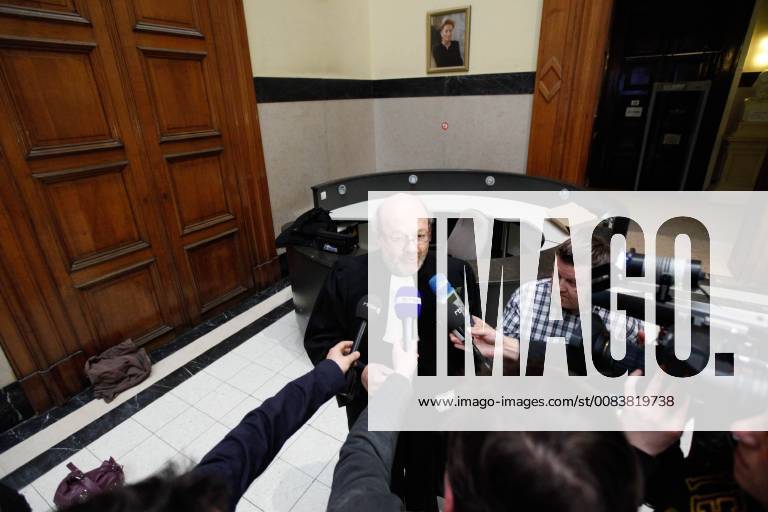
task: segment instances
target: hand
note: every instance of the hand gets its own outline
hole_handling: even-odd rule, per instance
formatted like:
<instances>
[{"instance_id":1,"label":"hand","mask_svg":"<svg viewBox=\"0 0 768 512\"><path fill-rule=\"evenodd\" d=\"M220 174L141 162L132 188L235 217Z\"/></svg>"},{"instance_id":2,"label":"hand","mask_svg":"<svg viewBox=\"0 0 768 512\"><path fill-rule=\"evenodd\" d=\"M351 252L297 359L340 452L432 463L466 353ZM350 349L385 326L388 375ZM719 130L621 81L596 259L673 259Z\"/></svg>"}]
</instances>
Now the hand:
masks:
<instances>
[{"instance_id":1,"label":"hand","mask_svg":"<svg viewBox=\"0 0 768 512\"><path fill-rule=\"evenodd\" d=\"M402 343L398 342L394 342L392 349L392 353L393 371L403 376L409 380L411 380L417 368L418 360L417 343L410 343L410 350L407 350L402 347Z\"/></svg>"},{"instance_id":2,"label":"hand","mask_svg":"<svg viewBox=\"0 0 768 512\"><path fill-rule=\"evenodd\" d=\"M383 384L386 379L393 373L392 369L386 366L375 363L370 363L364 367L361 377L361 380L364 387L369 394L374 394Z\"/></svg>"},{"instance_id":3,"label":"hand","mask_svg":"<svg viewBox=\"0 0 768 512\"><path fill-rule=\"evenodd\" d=\"M642 425L656 429L654 430L625 430L625 436L630 444L653 458L663 452L678 440L682 435L689 399L684 404L676 411L672 413L653 411L653 408L633 407L624 408L623 422ZM639 369L632 372L625 386L625 396L637 396L636 383L637 379L631 378L642 376L643 372ZM660 379L654 377L644 394L649 395L671 395L671 389L663 390L659 384Z\"/></svg>"},{"instance_id":4,"label":"hand","mask_svg":"<svg viewBox=\"0 0 768 512\"><path fill-rule=\"evenodd\" d=\"M474 324L471 329L472 340L482 355L487 358L492 358L494 354L497 331L491 327L478 317L473 316ZM503 357L515 361L519 361L519 341L509 336L502 336L503 353ZM465 345L453 334L449 332L449 337L454 347L464 351Z\"/></svg>"},{"instance_id":5,"label":"hand","mask_svg":"<svg viewBox=\"0 0 768 512\"><path fill-rule=\"evenodd\" d=\"M740 488L752 496L764 507L768 507L768 432L760 431L743 431L732 433L738 442L734 451L734 477Z\"/></svg>"},{"instance_id":6,"label":"hand","mask_svg":"<svg viewBox=\"0 0 768 512\"><path fill-rule=\"evenodd\" d=\"M326 358L335 362L345 375L354 362L358 360L360 356L360 352L356 351L352 353L349 353L353 345L353 341L341 341L329 350Z\"/></svg>"}]
</instances>

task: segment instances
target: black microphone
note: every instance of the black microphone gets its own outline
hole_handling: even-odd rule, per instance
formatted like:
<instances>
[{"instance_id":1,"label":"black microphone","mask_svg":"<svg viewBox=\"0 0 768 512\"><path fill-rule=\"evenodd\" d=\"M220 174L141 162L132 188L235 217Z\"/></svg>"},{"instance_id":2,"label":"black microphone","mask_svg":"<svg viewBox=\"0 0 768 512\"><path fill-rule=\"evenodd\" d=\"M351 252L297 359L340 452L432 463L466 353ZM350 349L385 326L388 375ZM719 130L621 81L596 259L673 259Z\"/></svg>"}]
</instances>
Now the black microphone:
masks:
<instances>
[{"instance_id":1,"label":"black microphone","mask_svg":"<svg viewBox=\"0 0 768 512\"><path fill-rule=\"evenodd\" d=\"M357 351L366 331L369 317L370 315L377 316L381 315L381 301L376 295L365 295L359 301L356 308L356 317L361 320L352 348L349 353ZM358 376L355 370L360 368L359 358L347 373L346 378L347 384L345 390L337 395L337 400L339 407L345 406L352 402L355 395Z\"/></svg>"},{"instance_id":2,"label":"black microphone","mask_svg":"<svg viewBox=\"0 0 768 512\"><path fill-rule=\"evenodd\" d=\"M430 279L429 284L432 290L438 297L441 303L447 303L448 307L448 313L447 317L448 329L458 338L463 342L467 339L464 331L466 310L463 302L451 284L443 274L437 274ZM473 341L470 341L474 354L488 370L493 370L487 359L483 356ZM470 315L470 325L474 325L474 321Z\"/></svg>"},{"instance_id":3,"label":"black microphone","mask_svg":"<svg viewBox=\"0 0 768 512\"><path fill-rule=\"evenodd\" d=\"M359 328L350 353L358 350L361 341L365 333L367 327L369 315L372 314L376 316L380 316L382 307L380 299L374 295L365 295L358 303L356 310L356 317L361 320Z\"/></svg>"}]
</instances>

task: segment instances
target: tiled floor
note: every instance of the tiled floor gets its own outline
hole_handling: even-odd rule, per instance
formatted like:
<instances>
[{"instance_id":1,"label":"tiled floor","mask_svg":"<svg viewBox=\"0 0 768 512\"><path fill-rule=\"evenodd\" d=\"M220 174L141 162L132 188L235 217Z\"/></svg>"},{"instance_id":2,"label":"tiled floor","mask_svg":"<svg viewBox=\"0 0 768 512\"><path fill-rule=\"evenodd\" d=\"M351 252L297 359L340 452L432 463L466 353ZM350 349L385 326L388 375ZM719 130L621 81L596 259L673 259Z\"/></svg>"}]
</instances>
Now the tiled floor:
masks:
<instances>
[{"instance_id":1,"label":"tiled floor","mask_svg":"<svg viewBox=\"0 0 768 512\"><path fill-rule=\"evenodd\" d=\"M111 454L123 466L128 484L143 479L172 462L181 470L191 467L234 426L248 412L281 389L288 382L313 368L304 351L294 315L290 313L108 432L71 458L82 470L92 469ZM330 493L331 480L339 449L347 433L345 412L331 399L286 444L270 467L251 486L238 506L238 511L316 511L324 509ZM34 512L50 510L56 486L68 472L65 461L22 490Z\"/></svg>"}]
</instances>

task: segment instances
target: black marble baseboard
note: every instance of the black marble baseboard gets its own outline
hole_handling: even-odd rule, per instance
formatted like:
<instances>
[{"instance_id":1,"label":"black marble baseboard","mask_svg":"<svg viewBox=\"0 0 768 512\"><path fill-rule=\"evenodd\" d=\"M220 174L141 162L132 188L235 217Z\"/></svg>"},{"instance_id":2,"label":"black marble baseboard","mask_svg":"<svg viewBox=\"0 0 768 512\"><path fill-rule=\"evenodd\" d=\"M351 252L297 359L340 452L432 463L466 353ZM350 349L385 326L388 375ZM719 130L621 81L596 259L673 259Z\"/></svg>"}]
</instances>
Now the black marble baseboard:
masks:
<instances>
[{"instance_id":1,"label":"black marble baseboard","mask_svg":"<svg viewBox=\"0 0 768 512\"><path fill-rule=\"evenodd\" d=\"M40 415L35 416L17 382L0 390L0 397L3 401L0 405L1 419L11 425L0 436L0 454L53 424L94 399L92 388L88 388L68 400L65 404L53 408ZM283 279L277 283L244 299L236 305L179 336L169 343L152 351L149 355L153 365L235 317L272 296L289 285L288 279ZM13 402L6 402L5 398L10 398ZM21 417L22 421L14 421Z\"/></svg>"},{"instance_id":2,"label":"black marble baseboard","mask_svg":"<svg viewBox=\"0 0 768 512\"><path fill-rule=\"evenodd\" d=\"M266 103L297 101L345 100L358 99L484 95L519 94L532 94L534 90L535 72L509 73L470 75L463 75L377 80L358 80L299 78L254 77L254 85L258 103Z\"/></svg>"},{"instance_id":3,"label":"black marble baseboard","mask_svg":"<svg viewBox=\"0 0 768 512\"><path fill-rule=\"evenodd\" d=\"M127 419L241 344L248 340L279 319L294 310L293 303L289 300L269 312L254 322L232 335L143 391L31 460L2 479L2 483L18 490L28 485L57 465L66 460L116 426ZM252 305L252 298L245 302Z\"/></svg>"},{"instance_id":4,"label":"black marble baseboard","mask_svg":"<svg viewBox=\"0 0 768 512\"><path fill-rule=\"evenodd\" d=\"M0 389L0 431L6 431L34 416L34 411L22 389L21 384L17 381Z\"/></svg>"}]
</instances>

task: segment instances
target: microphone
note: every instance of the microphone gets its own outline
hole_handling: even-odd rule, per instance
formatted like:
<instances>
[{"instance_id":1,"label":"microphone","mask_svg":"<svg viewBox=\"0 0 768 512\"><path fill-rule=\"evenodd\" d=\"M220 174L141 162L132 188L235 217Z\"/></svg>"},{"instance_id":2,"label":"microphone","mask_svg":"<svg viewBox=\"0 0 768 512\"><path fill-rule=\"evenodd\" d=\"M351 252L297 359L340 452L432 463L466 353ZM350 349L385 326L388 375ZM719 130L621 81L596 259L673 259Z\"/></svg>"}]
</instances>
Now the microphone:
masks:
<instances>
[{"instance_id":1,"label":"microphone","mask_svg":"<svg viewBox=\"0 0 768 512\"><path fill-rule=\"evenodd\" d=\"M365 295L359 301L356 308L356 317L361 321L352 348L349 353L357 351L367 328L369 315L378 316L381 312L381 301L376 295ZM353 370L361 368L359 359L346 375L346 389L337 395L337 400L339 407L345 406L352 402L355 396L358 378L357 372Z\"/></svg>"},{"instance_id":2,"label":"microphone","mask_svg":"<svg viewBox=\"0 0 768 512\"><path fill-rule=\"evenodd\" d=\"M359 328L350 353L358 350L361 341L365 333L367 326L369 315L379 316L382 308L381 300L376 295L365 295L360 300L356 308L356 317L361 320Z\"/></svg>"},{"instance_id":3,"label":"microphone","mask_svg":"<svg viewBox=\"0 0 768 512\"><path fill-rule=\"evenodd\" d=\"M421 311L421 299L417 288L410 286L403 286L397 292L395 298L395 315L402 321L403 327L404 350L408 351L412 349L412 345L415 341L415 337L414 333L417 319Z\"/></svg>"},{"instance_id":4,"label":"microphone","mask_svg":"<svg viewBox=\"0 0 768 512\"><path fill-rule=\"evenodd\" d=\"M465 322L465 305L445 275L438 273L429 280L430 287L437 297L441 304L447 304L448 308L448 319L447 317L448 328L453 334L463 342L465 342L466 338L464 330ZM488 370L492 369L490 364L486 358L482 355L476 345L471 341L472 348L474 354ZM474 321L470 315L470 325L474 325Z\"/></svg>"}]
</instances>

